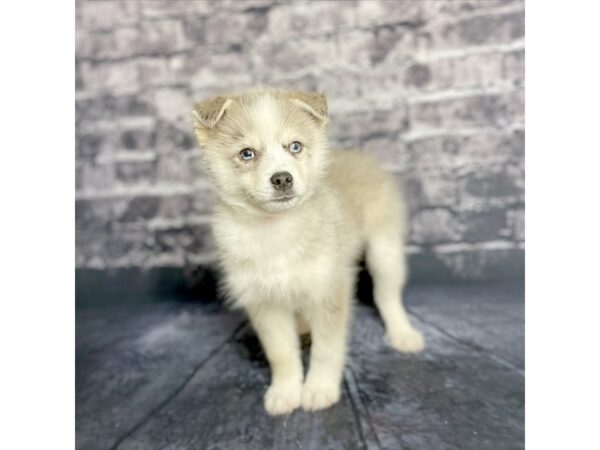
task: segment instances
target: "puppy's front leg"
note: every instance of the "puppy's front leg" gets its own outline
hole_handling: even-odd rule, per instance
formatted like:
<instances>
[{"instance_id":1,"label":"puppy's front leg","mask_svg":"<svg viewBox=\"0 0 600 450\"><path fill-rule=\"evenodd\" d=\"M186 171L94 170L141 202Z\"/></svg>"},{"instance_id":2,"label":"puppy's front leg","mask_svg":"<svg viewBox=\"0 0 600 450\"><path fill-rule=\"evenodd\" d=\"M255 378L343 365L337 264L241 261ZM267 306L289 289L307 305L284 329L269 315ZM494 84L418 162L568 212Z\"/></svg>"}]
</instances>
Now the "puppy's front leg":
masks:
<instances>
[{"instance_id":1,"label":"puppy's front leg","mask_svg":"<svg viewBox=\"0 0 600 450\"><path fill-rule=\"evenodd\" d=\"M296 330L295 317L293 313L282 308L271 306L260 306L247 309L247 312L260 340L271 368L271 384L264 397L264 406L269 414L276 415L289 413L300 406L301 398L303 373L298 334Z\"/></svg>"},{"instance_id":2,"label":"puppy's front leg","mask_svg":"<svg viewBox=\"0 0 600 450\"><path fill-rule=\"evenodd\" d=\"M310 366L302 392L302 405L304 410L313 411L326 408L336 403L340 397L340 390L345 356L347 329L349 325L349 317L350 301L345 298L337 298L335 303L326 305L307 316L311 330L311 339L312 343L310 361Z\"/></svg>"}]
</instances>

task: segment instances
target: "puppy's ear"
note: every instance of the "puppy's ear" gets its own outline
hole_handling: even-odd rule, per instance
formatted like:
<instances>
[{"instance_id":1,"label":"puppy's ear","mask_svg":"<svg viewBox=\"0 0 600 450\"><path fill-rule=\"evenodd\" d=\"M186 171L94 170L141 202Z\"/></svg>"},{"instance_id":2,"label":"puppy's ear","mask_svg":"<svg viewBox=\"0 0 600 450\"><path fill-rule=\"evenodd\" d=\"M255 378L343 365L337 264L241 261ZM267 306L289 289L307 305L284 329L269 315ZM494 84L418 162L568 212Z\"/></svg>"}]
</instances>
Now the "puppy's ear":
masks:
<instances>
[{"instance_id":1,"label":"puppy's ear","mask_svg":"<svg viewBox=\"0 0 600 450\"><path fill-rule=\"evenodd\" d=\"M324 126L328 121L328 117L327 100L324 94L316 93L308 93L300 91L291 91L292 101L299 107L312 115Z\"/></svg>"},{"instance_id":2,"label":"puppy's ear","mask_svg":"<svg viewBox=\"0 0 600 450\"><path fill-rule=\"evenodd\" d=\"M202 101L202 102L195 104L192 114L193 122L195 129L205 130L214 128L216 124L220 121L223 115L232 102L232 99L219 96L219 97L210 98Z\"/></svg>"}]
</instances>

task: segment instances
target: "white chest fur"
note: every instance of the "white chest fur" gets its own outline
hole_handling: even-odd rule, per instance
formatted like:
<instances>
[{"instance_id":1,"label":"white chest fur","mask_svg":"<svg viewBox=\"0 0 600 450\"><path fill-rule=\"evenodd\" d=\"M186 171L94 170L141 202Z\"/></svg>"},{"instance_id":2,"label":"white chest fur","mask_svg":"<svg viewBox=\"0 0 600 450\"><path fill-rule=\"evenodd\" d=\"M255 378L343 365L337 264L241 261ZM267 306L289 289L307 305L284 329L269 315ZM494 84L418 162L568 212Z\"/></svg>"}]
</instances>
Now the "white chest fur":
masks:
<instances>
[{"instance_id":1,"label":"white chest fur","mask_svg":"<svg viewBox=\"0 0 600 450\"><path fill-rule=\"evenodd\" d=\"M319 291L326 292L337 263L337 245L334 228L325 221L316 221L312 218L295 215L283 216L265 220L252 220L242 221L234 217L221 216L214 222L214 232L225 273L227 285L235 303L241 306L256 302L269 301L299 304L298 302L318 300Z\"/></svg>"}]
</instances>

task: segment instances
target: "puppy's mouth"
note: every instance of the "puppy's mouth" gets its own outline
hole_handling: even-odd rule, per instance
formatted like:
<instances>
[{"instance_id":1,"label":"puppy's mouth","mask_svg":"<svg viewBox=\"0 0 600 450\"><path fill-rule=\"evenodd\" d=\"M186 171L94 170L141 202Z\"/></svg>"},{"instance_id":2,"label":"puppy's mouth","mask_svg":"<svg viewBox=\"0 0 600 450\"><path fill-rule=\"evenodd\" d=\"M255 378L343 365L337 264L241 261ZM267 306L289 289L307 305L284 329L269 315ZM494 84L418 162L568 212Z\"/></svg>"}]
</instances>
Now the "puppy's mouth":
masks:
<instances>
[{"instance_id":1,"label":"puppy's mouth","mask_svg":"<svg viewBox=\"0 0 600 450\"><path fill-rule=\"evenodd\" d=\"M295 198L297 197L293 194L289 194L289 195L282 196L278 196L278 197L272 199L271 201L277 203L284 203L289 202Z\"/></svg>"}]
</instances>

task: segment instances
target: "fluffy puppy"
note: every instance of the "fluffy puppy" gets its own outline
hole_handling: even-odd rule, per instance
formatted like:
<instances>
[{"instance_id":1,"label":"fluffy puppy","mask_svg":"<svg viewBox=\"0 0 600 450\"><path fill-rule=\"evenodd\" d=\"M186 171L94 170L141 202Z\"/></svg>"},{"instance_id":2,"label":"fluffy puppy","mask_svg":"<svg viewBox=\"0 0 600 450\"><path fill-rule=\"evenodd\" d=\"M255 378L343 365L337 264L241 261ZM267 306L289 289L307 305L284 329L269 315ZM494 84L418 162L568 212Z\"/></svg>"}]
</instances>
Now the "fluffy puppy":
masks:
<instances>
[{"instance_id":1,"label":"fluffy puppy","mask_svg":"<svg viewBox=\"0 0 600 450\"><path fill-rule=\"evenodd\" d=\"M347 336L350 322L357 259L364 253L374 285L374 299L385 325L387 342L395 349L406 352L419 352L424 346L423 337L411 324L402 303L401 295L406 273L403 238L404 232L404 207L394 182L371 158L357 151L330 151L327 147L327 105L324 95L261 87L245 93L210 98L195 105L193 116L195 135L202 148L205 168L216 188L217 202L214 215L213 228L226 294L234 306L245 310L260 340L271 368L271 384L264 397L264 407L272 415L289 413L300 406L309 411L327 408L339 400ZM304 378L298 333L309 330L312 343L309 368Z\"/></svg>"}]
</instances>

